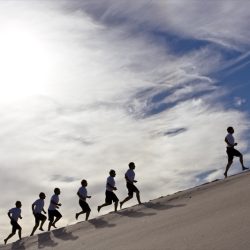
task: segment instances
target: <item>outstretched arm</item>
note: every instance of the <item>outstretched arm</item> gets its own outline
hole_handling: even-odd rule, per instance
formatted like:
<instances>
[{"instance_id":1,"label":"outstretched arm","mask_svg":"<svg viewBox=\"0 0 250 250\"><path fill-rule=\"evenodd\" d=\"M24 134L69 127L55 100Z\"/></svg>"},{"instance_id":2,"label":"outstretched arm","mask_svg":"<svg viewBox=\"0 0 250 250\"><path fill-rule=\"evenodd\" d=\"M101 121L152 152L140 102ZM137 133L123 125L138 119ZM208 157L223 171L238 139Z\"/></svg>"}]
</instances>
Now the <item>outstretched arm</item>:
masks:
<instances>
[{"instance_id":1,"label":"outstretched arm","mask_svg":"<svg viewBox=\"0 0 250 250\"><path fill-rule=\"evenodd\" d=\"M35 210L34 209L35 205L33 203L32 206L32 211L34 215Z\"/></svg>"},{"instance_id":2,"label":"outstretched arm","mask_svg":"<svg viewBox=\"0 0 250 250\"><path fill-rule=\"evenodd\" d=\"M8 216L11 220L12 218L11 217L11 213L9 212L8 211Z\"/></svg>"}]
</instances>

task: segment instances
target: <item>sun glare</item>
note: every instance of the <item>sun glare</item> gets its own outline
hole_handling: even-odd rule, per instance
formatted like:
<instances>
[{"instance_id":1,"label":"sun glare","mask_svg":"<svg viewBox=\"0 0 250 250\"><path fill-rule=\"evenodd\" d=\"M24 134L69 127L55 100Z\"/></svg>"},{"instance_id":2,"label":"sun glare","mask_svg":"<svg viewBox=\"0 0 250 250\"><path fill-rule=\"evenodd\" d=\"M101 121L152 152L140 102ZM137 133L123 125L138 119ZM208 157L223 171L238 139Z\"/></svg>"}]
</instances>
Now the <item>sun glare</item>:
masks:
<instances>
[{"instance_id":1,"label":"sun glare","mask_svg":"<svg viewBox=\"0 0 250 250\"><path fill-rule=\"evenodd\" d=\"M9 100L22 98L38 94L43 94L49 75L49 59L46 47L33 30L19 25L5 27L0 33L0 67L1 71L0 76L0 94L1 100Z\"/></svg>"}]
</instances>

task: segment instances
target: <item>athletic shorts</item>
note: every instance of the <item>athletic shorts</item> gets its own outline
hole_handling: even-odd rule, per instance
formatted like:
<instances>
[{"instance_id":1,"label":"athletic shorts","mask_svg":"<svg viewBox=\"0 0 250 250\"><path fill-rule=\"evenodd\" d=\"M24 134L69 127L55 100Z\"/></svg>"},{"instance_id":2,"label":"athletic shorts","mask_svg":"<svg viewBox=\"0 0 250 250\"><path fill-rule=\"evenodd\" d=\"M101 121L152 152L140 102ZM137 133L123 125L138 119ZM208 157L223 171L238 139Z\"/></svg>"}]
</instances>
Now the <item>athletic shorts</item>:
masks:
<instances>
[{"instance_id":1,"label":"athletic shorts","mask_svg":"<svg viewBox=\"0 0 250 250\"><path fill-rule=\"evenodd\" d=\"M114 192L113 192L106 190L106 194L105 192L106 197L105 202L111 204L113 202L118 202L119 200Z\"/></svg>"},{"instance_id":2,"label":"athletic shorts","mask_svg":"<svg viewBox=\"0 0 250 250\"><path fill-rule=\"evenodd\" d=\"M16 232L16 230L21 230L22 229L20 225L19 225L17 221L11 220L12 229L12 233L15 234Z\"/></svg>"},{"instance_id":3,"label":"athletic shorts","mask_svg":"<svg viewBox=\"0 0 250 250\"><path fill-rule=\"evenodd\" d=\"M131 197L133 197L133 193L135 192L139 192L139 191L135 185L131 183L127 182L128 195Z\"/></svg>"},{"instance_id":4,"label":"athletic shorts","mask_svg":"<svg viewBox=\"0 0 250 250\"><path fill-rule=\"evenodd\" d=\"M59 218L63 217L62 216L61 213L57 210L48 210L49 221L53 221L52 222L54 221L54 217Z\"/></svg>"},{"instance_id":5,"label":"athletic shorts","mask_svg":"<svg viewBox=\"0 0 250 250\"><path fill-rule=\"evenodd\" d=\"M91 210L87 202L80 199L79 200L79 204L82 209L83 212L90 212Z\"/></svg>"},{"instance_id":6,"label":"athletic shorts","mask_svg":"<svg viewBox=\"0 0 250 250\"><path fill-rule=\"evenodd\" d=\"M37 224L41 221L45 220L48 218L46 216L40 213L35 213L37 214L34 214L36 224Z\"/></svg>"},{"instance_id":7,"label":"athletic shorts","mask_svg":"<svg viewBox=\"0 0 250 250\"><path fill-rule=\"evenodd\" d=\"M228 157L228 161L232 161L234 157L234 156L239 157L243 155L239 152L239 151L232 147L227 147L227 152L226 150Z\"/></svg>"}]
</instances>

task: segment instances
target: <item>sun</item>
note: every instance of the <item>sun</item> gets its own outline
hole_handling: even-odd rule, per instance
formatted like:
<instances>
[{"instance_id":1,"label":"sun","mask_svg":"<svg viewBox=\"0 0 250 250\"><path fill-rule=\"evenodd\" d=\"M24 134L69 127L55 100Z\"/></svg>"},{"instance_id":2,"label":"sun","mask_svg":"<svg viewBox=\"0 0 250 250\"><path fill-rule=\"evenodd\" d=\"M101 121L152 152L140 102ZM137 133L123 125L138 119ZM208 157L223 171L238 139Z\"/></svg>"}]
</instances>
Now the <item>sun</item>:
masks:
<instances>
[{"instance_id":1,"label":"sun","mask_svg":"<svg viewBox=\"0 0 250 250\"><path fill-rule=\"evenodd\" d=\"M34 95L41 94L45 91L46 85L50 72L50 63L51 59L49 55L47 46L32 27L28 27L19 23L17 23L10 25L6 25L3 29L1 26L0 39L0 67L1 71L0 76L0 94L1 100L10 100L23 98Z\"/></svg>"}]
</instances>

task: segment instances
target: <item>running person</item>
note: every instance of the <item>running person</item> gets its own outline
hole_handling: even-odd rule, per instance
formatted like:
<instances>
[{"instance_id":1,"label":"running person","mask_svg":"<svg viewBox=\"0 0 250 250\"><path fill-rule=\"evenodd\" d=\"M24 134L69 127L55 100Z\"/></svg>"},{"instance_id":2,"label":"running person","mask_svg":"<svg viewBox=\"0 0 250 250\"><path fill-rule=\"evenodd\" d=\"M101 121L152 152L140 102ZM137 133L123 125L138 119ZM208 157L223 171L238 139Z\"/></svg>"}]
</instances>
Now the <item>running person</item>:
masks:
<instances>
[{"instance_id":1,"label":"running person","mask_svg":"<svg viewBox=\"0 0 250 250\"><path fill-rule=\"evenodd\" d=\"M56 222L60 220L62 216L61 214L57 209L61 206L61 202L60 204L59 201L60 189L59 188L55 188L54 191L54 196L53 194L50 201L50 205L48 209L49 223L48 227L48 231L50 231L52 225L55 229L57 227L55 226ZM54 219L55 216L55 221Z\"/></svg>"},{"instance_id":2,"label":"running person","mask_svg":"<svg viewBox=\"0 0 250 250\"><path fill-rule=\"evenodd\" d=\"M88 184L86 180L82 180L81 183L82 186L79 189L77 193L77 194L79 197L79 204L82 209L83 210L75 215L76 220L78 219L79 215L86 213L86 221L88 220L91 210L87 202L86 203L86 198L90 198L92 197L87 195L87 190L86 188Z\"/></svg>"},{"instance_id":3,"label":"running person","mask_svg":"<svg viewBox=\"0 0 250 250\"><path fill-rule=\"evenodd\" d=\"M123 204L129 200L133 198L133 193L136 193L136 197L137 197L138 204L141 204L140 196L140 192L136 186L133 184L137 182L134 178L135 178L135 171L134 173L135 166L134 162L131 162L128 164L129 168L125 174L126 184L128 191L128 195L124 200L120 202L120 208L122 208Z\"/></svg>"},{"instance_id":4,"label":"running person","mask_svg":"<svg viewBox=\"0 0 250 250\"><path fill-rule=\"evenodd\" d=\"M239 157L240 162L242 166L242 171L247 170L245 169L249 169L248 168L244 166L243 159L243 155L237 150L233 147L237 146L237 143L235 143L235 140L233 136L234 131L233 127L228 127L227 130L228 133L226 137L225 136L225 141L227 145L227 152L226 150L228 157L228 161L225 172L224 173L225 178L227 178L227 174L230 167L232 165L234 156Z\"/></svg>"},{"instance_id":5,"label":"running person","mask_svg":"<svg viewBox=\"0 0 250 250\"><path fill-rule=\"evenodd\" d=\"M117 209L119 200L114 192L115 191L118 189L115 186L115 181L114 176L115 178L116 174L115 170L110 170L109 175L110 175L107 179L106 186L106 190L105 194L106 198L105 199L105 203L97 207L98 212L100 211L102 207L110 205L114 202L114 210L116 213Z\"/></svg>"},{"instance_id":6,"label":"running person","mask_svg":"<svg viewBox=\"0 0 250 250\"><path fill-rule=\"evenodd\" d=\"M32 204L32 208L33 214L35 218L35 225L32 231L30 236L32 236L35 232L39 225L39 224L41 220L41 226L40 224L39 230L44 231L43 228L43 226L47 218L44 214L47 214L46 213L46 211L44 209L44 205L45 193L41 192L39 195L39 199L38 199ZM44 213L43 215L42 212Z\"/></svg>"},{"instance_id":7,"label":"running person","mask_svg":"<svg viewBox=\"0 0 250 250\"><path fill-rule=\"evenodd\" d=\"M18 231L18 235L20 240L21 239L21 235L22 229L20 225L18 223L18 219L22 219L21 214L21 207L22 205L20 201L16 201L15 206L16 204L16 207L11 209L8 211L8 215L10 219L10 222L12 226L12 232L5 240L4 238L4 243L7 244L7 242L11 237L15 235L16 231L17 229Z\"/></svg>"}]
</instances>

